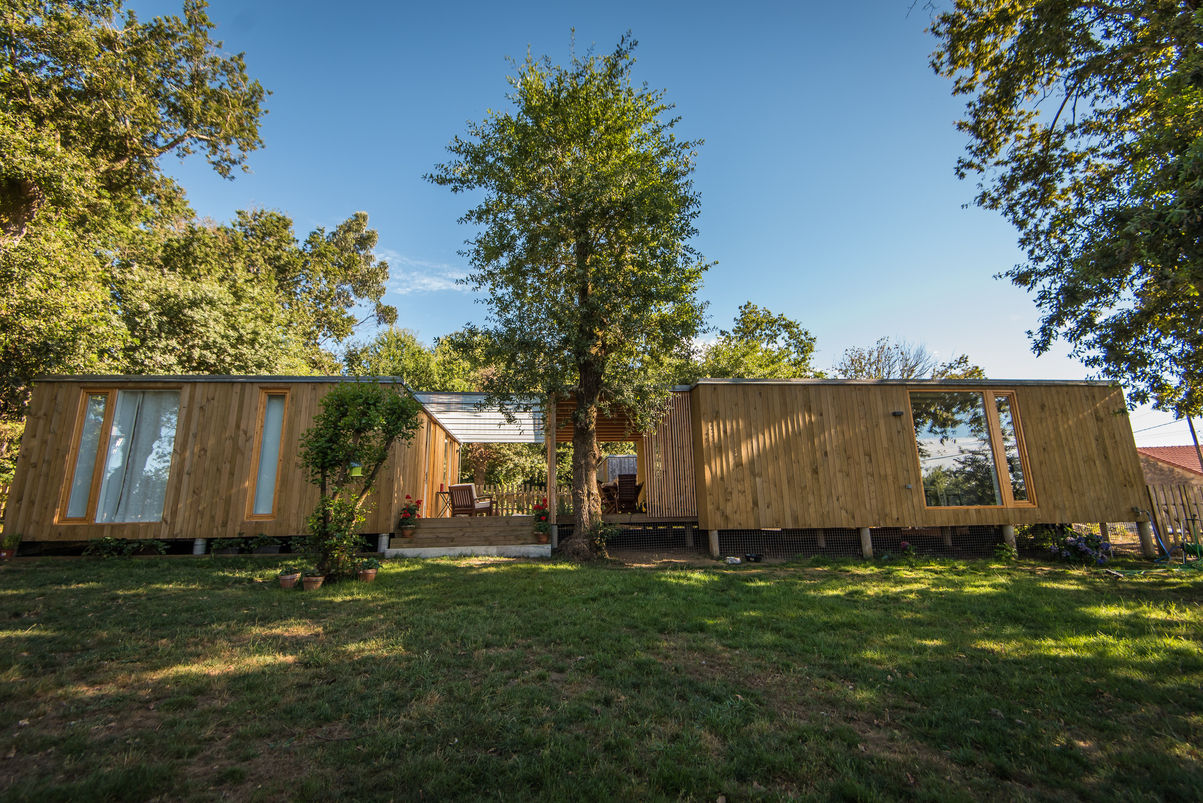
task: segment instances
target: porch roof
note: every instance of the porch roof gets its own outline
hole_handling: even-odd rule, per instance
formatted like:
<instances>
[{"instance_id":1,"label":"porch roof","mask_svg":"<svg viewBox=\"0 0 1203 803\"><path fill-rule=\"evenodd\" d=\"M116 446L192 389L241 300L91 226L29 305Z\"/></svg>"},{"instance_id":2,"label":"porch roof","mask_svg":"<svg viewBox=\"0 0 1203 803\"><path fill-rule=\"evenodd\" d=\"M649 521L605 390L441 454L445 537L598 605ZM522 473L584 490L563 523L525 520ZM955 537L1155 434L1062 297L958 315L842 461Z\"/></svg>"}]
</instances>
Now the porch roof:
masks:
<instances>
[{"instance_id":1,"label":"porch roof","mask_svg":"<svg viewBox=\"0 0 1203 803\"><path fill-rule=\"evenodd\" d=\"M531 410L514 412L512 422L497 408L482 406L486 396L480 393L432 392L418 392L413 395L435 419L460 443L544 443L543 402L535 398L520 400Z\"/></svg>"}]
</instances>

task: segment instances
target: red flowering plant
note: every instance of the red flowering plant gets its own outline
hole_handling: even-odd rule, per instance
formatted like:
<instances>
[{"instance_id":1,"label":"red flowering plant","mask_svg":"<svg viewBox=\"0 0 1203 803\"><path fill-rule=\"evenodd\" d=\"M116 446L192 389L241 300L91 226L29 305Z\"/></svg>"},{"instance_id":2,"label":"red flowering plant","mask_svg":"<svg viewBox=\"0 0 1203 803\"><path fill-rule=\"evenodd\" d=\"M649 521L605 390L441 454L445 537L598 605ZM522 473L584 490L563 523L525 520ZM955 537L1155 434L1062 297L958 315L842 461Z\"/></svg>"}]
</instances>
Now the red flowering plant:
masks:
<instances>
[{"instance_id":1,"label":"red flowering plant","mask_svg":"<svg viewBox=\"0 0 1203 803\"><path fill-rule=\"evenodd\" d=\"M547 499L545 497L541 503L537 503L533 505L532 514L534 518L534 528L536 532L542 533L546 533L550 532L550 514L547 503Z\"/></svg>"},{"instance_id":2,"label":"red flowering plant","mask_svg":"<svg viewBox=\"0 0 1203 803\"><path fill-rule=\"evenodd\" d=\"M407 528L416 527L421 516L420 510L423 500L413 500L410 495L406 495L405 502L401 505L401 509L399 525L402 529Z\"/></svg>"}]
</instances>

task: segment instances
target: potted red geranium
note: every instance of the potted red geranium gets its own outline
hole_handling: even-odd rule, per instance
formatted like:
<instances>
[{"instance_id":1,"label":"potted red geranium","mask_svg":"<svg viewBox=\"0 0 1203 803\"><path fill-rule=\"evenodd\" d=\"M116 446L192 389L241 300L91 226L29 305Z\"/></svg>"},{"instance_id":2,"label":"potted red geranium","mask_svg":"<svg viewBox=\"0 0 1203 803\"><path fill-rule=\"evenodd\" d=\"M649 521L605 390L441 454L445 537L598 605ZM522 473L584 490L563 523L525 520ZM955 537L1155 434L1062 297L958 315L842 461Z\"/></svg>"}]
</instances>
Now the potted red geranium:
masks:
<instances>
[{"instance_id":1,"label":"potted red geranium","mask_svg":"<svg viewBox=\"0 0 1203 803\"><path fill-rule=\"evenodd\" d=\"M422 504L422 500L413 500L410 495L406 495L405 499L406 501L402 504L399 522L399 528L402 536L406 538L412 537L415 530L421 517L420 508Z\"/></svg>"},{"instance_id":2,"label":"potted red geranium","mask_svg":"<svg viewBox=\"0 0 1203 803\"><path fill-rule=\"evenodd\" d=\"M550 512L548 509L546 497L540 503L536 503L533 507L532 512L534 519L534 529L536 537L539 543L548 543L551 528L550 519Z\"/></svg>"}]
</instances>

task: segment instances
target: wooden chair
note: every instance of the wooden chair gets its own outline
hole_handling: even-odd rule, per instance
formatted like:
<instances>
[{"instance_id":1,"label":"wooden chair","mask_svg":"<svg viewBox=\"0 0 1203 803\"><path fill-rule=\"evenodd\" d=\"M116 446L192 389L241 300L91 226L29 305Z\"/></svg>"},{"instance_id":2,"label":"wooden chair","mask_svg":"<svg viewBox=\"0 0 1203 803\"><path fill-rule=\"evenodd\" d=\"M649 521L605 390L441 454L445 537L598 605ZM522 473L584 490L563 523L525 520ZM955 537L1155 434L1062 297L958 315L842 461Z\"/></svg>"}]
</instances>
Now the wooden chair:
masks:
<instances>
[{"instance_id":1,"label":"wooden chair","mask_svg":"<svg viewBox=\"0 0 1203 803\"><path fill-rule=\"evenodd\" d=\"M458 516L494 515L494 499L490 496L477 497L474 483L451 485L449 489L451 509L451 517Z\"/></svg>"},{"instance_id":2,"label":"wooden chair","mask_svg":"<svg viewBox=\"0 0 1203 803\"><path fill-rule=\"evenodd\" d=\"M636 474L619 474L618 479L618 488L616 508L618 513L635 513L637 509L639 487L636 483Z\"/></svg>"}]
</instances>

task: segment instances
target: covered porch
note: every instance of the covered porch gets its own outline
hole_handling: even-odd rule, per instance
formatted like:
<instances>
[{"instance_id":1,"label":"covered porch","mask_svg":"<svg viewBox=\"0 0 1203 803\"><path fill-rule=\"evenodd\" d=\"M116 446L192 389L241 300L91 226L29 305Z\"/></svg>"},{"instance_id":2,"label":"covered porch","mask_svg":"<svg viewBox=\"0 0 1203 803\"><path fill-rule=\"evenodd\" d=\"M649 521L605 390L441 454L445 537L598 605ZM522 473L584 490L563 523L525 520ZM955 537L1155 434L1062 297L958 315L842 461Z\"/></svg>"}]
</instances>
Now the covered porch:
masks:
<instances>
[{"instance_id":1,"label":"covered porch","mask_svg":"<svg viewBox=\"0 0 1203 803\"><path fill-rule=\"evenodd\" d=\"M509 515L451 517L447 487L433 493L426 506L426 516L410 539L392 534L384 551L391 556L423 556L472 554L527 555L548 554L557 543L558 525L572 520L570 478L557 476L556 444L571 442L574 399L547 400L530 398L522 401L524 409L507 416L498 409L486 406L484 393L416 393L418 400L455 441L454 465L447 465L445 476L458 476L460 447L473 443L501 443L542 444L547 468L544 495L553 514L550 544L536 543L532 515L507 504ZM626 415L598 416L598 441L634 443L637 496L635 505L606 513L604 519L621 527L640 527L661 522L695 522L697 516L688 394L677 389L671 396L667 413L653 434L638 433Z\"/></svg>"}]
</instances>

